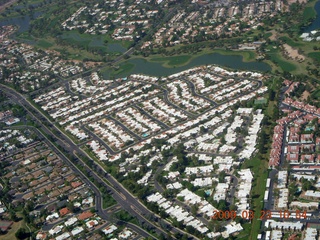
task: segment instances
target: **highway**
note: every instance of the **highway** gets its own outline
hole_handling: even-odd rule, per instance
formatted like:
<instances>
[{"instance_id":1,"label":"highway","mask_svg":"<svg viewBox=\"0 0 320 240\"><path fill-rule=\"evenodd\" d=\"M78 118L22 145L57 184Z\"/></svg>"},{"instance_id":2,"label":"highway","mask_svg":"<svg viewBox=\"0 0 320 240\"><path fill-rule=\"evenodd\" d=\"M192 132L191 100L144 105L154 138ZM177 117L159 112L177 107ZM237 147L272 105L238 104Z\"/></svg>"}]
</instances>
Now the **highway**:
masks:
<instances>
[{"instance_id":1,"label":"highway","mask_svg":"<svg viewBox=\"0 0 320 240\"><path fill-rule=\"evenodd\" d=\"M69 160L48 138L41 133L39 129L33 127L37 134L42 136L40 138L45 140L45 141L65 163L67 163L72 170L79 175L84 182L94 192L96 203L95 201L96 210L99 216L105 220L110 220L110 215L106 213L102 206L102 197L101 193L97 187L76 167L74 163ZM25 108L33 118L33 120L41 124L41 129L46 135L53 136L58 139L30 110L30 108L37 111L40 115L46 119L46 117L29 103L22 95L7 87L0 84L0 89L5 90L6 94L10 95L12 97L18 102L24 106ZM131 208L127 208L128 204L125 199L124 195L120 194L112 188L104 181L99 177L87 166L82 162L82 165L86 167L86 171L92 173L93 177L98 180L111 192L111 196L121 205L123 209L128 210L131 215L139 217L140 215L134 212ZM61 146L65 146L65 149L69 150L73 149L71 152L78 150L82 156L81 150L70 140L69 138L62 140L55 141ZM153 237L151 235L139 227L132 224L131 225L135 226L135 231L141 235L145 237ZM159 233L167 234L162 229ZM118 182L119 188L124 188ZM66 146L64 141L68 142L68 147ZM153 224L149 224L151 228L154 228ZM145 221L145 217L141 219ZM79 158L78 161L81 161Z\"/></svg>"},{"instance_id":2,"label":"highway","mask_svg":"<svg viewBox=\"0 0 320 240\"><path fill-rule=\"evenodd\" d=\"M95 179L106 187L108 191L110 191L113 198L121 205L123 209L129 212L133 216L137 217L139 221L146 225L151 229L154 229L158 234L162 234L167 237L168 232L163 230L160 226L171 226L171 223L162 219L157 215L148 209L135 197L129 192L115 179L105 171L101 165L96 163L92 160L93 165L89 166L79 157L77 160L79 164L83 165L88 173ZM62 132L40 111L27 101L24 96L12 89L4 85L0 84L0 89L4 91L13 98L16 102L21 104L29 113L35 121L39 123L43 132L48 135L56 139L57 143L70 153L76 153L77 156L87 156L87 154L80 149L77 145L73 143L71 139ZM108 219L108 216L102 208L102 197L98 188L80 171L77 168L59 149L46 138L48 145L57 151L59 156L66 162L67 162L74 171L79 174L86 184L92 188L96 195L96 205L98 214L104 219ZM170 230L174 233L186 234L194 239L198 239L198 238L179 229L174 227ZM158 219L158 224L155 224L155 221L151 221L145 217L147 215L152 217L152 219ZM55 133L50 129L50 131L45 125L45 123L53 129ZM54 134L58 132L59 137ZM146 234L140 231L139 234Z\"/></svg>"},{"instance_id":3,"label":"highway","mask_svg":"<svg viewBox=\"0 0 320 240\"><path fill-rule=\"evenodd\" d=\"M30 103L24 96L12 89L4 85L0 85L0 88L10 95L14 101L21 104L29 113L37 123L41 126L41 130L48 136L54 139L56 143L69 153L79 157L77 159L77 164L84 166L86 172L106 188L121 207L135 217L150 229L154 229L158 234L162 234L168 237L168 230L163 230L161 226L171 226L171 224L145 207L142 203L121 185L120 183L104 170L100 163L95 162L66 135L49 119L39 110ZM78 169L75 164L68 159L58 148L47 139L48 145L52 147L62 159L70 165L72 169L80 175L86 184L92 188L96 195L96 205L98 214L104 219L108 219L108 215L102 208L102 197L98 188L80 171ZM164 100L171 105L186 113L184 110L176 106L169 101L167 90L159 86L164 92ZM172 227L170 232L183 234L187 234L185 231ZM258 83L255 89L251 90L247 92L252 92L262 86L262 81L255 81ZM88 164L83 161L81 156L87 156L90 160L90 164ZM201 114L211 110L223 104L224 103L220 103L211 108L208 109ZM195 236L188 234L192 239L197 239ZM246 94L240 94L237 98ZM98 136L91 136L98 139ZM146 234L140 230L141 234ZM195 94L193 87L192 93ZM232 99L228 99L229 102Z\"/></svg>"}]
</instances>

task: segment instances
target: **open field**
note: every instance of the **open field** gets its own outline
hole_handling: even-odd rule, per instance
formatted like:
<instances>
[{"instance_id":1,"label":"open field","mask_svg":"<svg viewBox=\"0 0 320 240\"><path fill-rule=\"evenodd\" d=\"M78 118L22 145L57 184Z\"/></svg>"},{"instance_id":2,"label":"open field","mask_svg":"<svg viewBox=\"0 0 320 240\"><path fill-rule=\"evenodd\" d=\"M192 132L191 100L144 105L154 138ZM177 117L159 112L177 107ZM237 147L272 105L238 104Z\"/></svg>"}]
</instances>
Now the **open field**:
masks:
<instances>
[{"instance_id":1,"label":"open field","mask_svg":"<svg viewBox=\"0 0 320 240\"><path fill-rule=\"evenodd\" d=\"M19 228L24 227L25 223L24 225L23 220L22 220L18 222L14 222L7 234L3 235L0 235L0 240L12 240L16 239L15 234L18 230ZM27 228L26 230L28 231Z\"/></svg>"},{"instance_id":2,"label":"open field","mask_svg":"<svg viewBox=\"0 0 320 240\"><path fill-rule=\"evenodd\" d=\"M319 63L320 63L320 52L310 52L308 55L308 56Z\"/></svg>"},{"instance_id":3,"label":"open field","mask_svg":"<svg viewBox=\"0 0 320 240\"><path fill-rule=\"evenodd\" d=\"M259 219L262 208L266 181L268 175L268 171L266 171L267 167L267 162L257 156L249 160L245 161L241 168L243 169L250 168L252 172L254 177L253 188L251 193L253 205L251 208L254 212L255 216L250 224L244 226L244 231L238 235L238 239L257 239L257 236L260 230L261 220ZM250 236L252 238L247 238Z\"/></svg>"},{"instance_id":4,"label":"open field","mask_svg":"<svg viewBox=\"0 0 320 240\"><path fill-rule=\"evenodd\" d=\"M269 53L270 59L275 65L275 66L279 68L283 71L291 72L295 70L296 70L296 66L293 64L287 61L283 60L279 53L274 52L276 53Z\"/></svg>"},{"instance_id":5,"label":"open field","mask_svg":"<svg viewBox=\"0 0 320 240\"><path fill-rule=\"evenodd\" d=\"M212 53L218 53L224 55L239 55L243 57L243 61L246 62L255 61L256 55L257 54L253 51L236 51L238 50L233 51L229 50L217 49L218 50L213 50Z\"/></svg>"},{"instance_id":6,"label":"open field","mask_svg":"<svg viewBox=\"0 0 320 240\"><path fill-rule=\"evenodd\" d=\"M306 7L303 13L303 18L305 22L306 22L315 17L316 17L316 12L313 6L310 6Z\"/></svg>"},{"instance_id":7,"label":"open field","mask_svg":"<svg viewBox=\"0 0 320 240\"><path fill-rule=\"evenodd\" d=\"M304 45L301 39L300 40L299 42L295 41L287 36L285 34L283 37L282 35L279 39L291 46L294 47L300 47Z\"/></svg>"}]
</instances>

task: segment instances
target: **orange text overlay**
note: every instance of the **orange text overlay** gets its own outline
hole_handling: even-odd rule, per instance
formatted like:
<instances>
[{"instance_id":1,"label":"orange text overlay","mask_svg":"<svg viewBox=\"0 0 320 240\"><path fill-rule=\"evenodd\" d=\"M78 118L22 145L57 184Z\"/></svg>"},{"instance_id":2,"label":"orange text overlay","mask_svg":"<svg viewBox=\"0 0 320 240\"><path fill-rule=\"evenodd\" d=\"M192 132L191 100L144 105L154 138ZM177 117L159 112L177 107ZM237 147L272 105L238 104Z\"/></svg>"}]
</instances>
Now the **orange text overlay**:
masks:
<instances>
[{"instance_id":1,"label":"orange text overlay","mask_svg":"<svg viewBox=\"0 0 320 240\"><path fill-rule=\"evenodd\" d=\"M213 214L212 219L221 220L235 219L237 217L250 220L257 218L261 220L265 220L273 218L288 219L286 218L301 219L306 219L307 217L307 212L298 210L293 211L283 210L273 210L275 211L267 210L262 210L258 212L251 210L245 210L240 213L234 210L214 210Z\"/></svg>"}]
</instances>

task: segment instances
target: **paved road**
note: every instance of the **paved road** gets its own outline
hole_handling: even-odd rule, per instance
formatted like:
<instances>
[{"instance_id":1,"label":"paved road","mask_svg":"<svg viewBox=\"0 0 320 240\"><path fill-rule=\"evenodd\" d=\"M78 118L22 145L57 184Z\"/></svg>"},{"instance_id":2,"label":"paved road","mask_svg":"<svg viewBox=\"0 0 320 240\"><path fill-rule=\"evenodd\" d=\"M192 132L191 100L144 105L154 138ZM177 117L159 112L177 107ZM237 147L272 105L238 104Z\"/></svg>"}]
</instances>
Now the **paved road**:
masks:
<instances>
[{"instance_id":1,"label":"paved road","mask_svg":"<svg viewBox=\"0 0 320 240\"><path fill-rule=\"evenodd\" d=\"M167 125L156 118L154 117L150 114L140 107L136 105L135 108L139 110L142 114L146 115L147 117L151 119L159 125L164 129L167 129L171 127L167 126Z\"/></svg>"},{"instance_id":2,"label":"paved road","mask_svg":"<svg viewBox=\"0 0 320 240\"><path fill-rule=\"evenodd\" d=\"M120 121L114 118L109 115L110 116L106 117L113 121L117 124L123 129L127 132L132 136L138 140L140 140L138 141L142 140L141 136L138 135L132 131Z\"/></svg>"},{"instance_id":3,"label":"paved road","mask_svg":"<svg viewBox=\"0 0 320 240\"><path fill-rule=\"evenodd\" d=\"M230 196L229 201L231 206L232 205L234 204L234 200L235 194L237 190L238 184L239 181L237 177L233 175L231 175L232 183L232 187L230 191Z\"/></svg>"},{"instance_id":4,"label":"paved road","mask_svg":"<svg viewBox=\"0 0 320 240\"><path fill-rule=\"evenodd\" d=\"M96 203L95 204L98 215L105 220L109 220L110 215L106 213L102 206L102 196L98 188L80 171L78 169L55 145L51 143L47 137L42 134L38 129L34 128L37 134L43 136L44 140L55 152L73 171L78 174L86 185L94 192L95 196ZM31 109L41 116L44 120L48 119L45 116L30 104L28 102L23 96L16 92L14 90L0 84L0 89L6 90L6 93L12 97L17 101L15 102L20 102L30 114L35 122L38 122L41 126L41 130L47 135L56 137L30 110ZM108 190L112 192L112 196L116 201L120 202L121 206L125 208L128 204L123 196L115 191L108 185L99 177L86 165L82 162L83 166L85 166L87 172L92 173L93 177L101 182ZM61 146L65 146L65 149L69 150L69 152L78 151L80 152L80 155L83 155L81 151L68 137L63 140L58 140L55 142ZM140 228L136 226L137 232L143 236L148 237L152 237L150 234L146 235L146 232ZM131 214L139 217L139 214L136 213L129 208L128 211ZM151 228L157 228L152 223L148 222L145 224L149 224ZM124 188L118 182L119 188ZM64 141L68 142L68 147L64 142ZM165 234L167 233L161 230L161 233ZM59 131L56 127L52 125L54 127ZM82 161L79 158L78 161ZM51 123L49 119L48 121Z\"/></svg>"},{"instance_id":5,"label":"paved road","mask_svg":"<svg viewBox=\"0 0 320 240\"><path fill-rule=\"evenodd\" d=\"M196 93L194 84L189 80L184 77L182 79L187 83L191 91L192 95L196 96L205 100L211 103L211 105L216 106L217 104L216 102L209 98L202 95L200 95Z\"/></svg>"},{"instance_id":6,"label":"paved road","mask_svg":"<svg viewBox=\"0 0 320 240\"><path fill-rule=\"evenodd\" d=\"M127 211L132 215L137 217L140 222L147 224L150 228L155 230L158 234L163 234L167 237L167 232L153 222L150 221L143 216L146 215L152 216L153 219L159 219L160 226L172 224L162 219L144 206L140 201L129 192L115 179L104 170L103 167L91 160L93 165L89 167L86 163L84 163L80 157L76 160L87 169L85 170L112 193L112 197ZM43 114L26 100L23 96L7 86L0 84L0 89L4 90L18 102L22 104L34 119L35 121L39 122L43 131L47 134L57 139L56 143L63 147L70 153L76 152L79 156L86 156L86 153L82 151L79 147L72 142L72 140L65 135ZM85 183L92 188L96 195L96 205L98 214L104 219L108 219L108 216L102 208L102 199L100 191L90 181L82 172L78 170L76 166L54 145L47 139L49 145L58 152L57 155L70 165L72 169L81 176ZM53 130L59 133L61 140L59 140L55 134L44 125L45 122L49 124ZM186 234L186 232L174 227L170 230L175 233ZM188 234L191 238L197 239L194 235ZM94 171L91 167L96 167L94 168L99 171ZM109 186L105 181L106 179L111 186Z\"/></svg>"},{"instance_id":7,"label":"paved road","mask_svg":"<svg viewBox=\"0 0 320 240\"><path fill-rule=\"evenodd\" d=\"M86 165L80 158L76 161L85 167L86 171L89 173L109 190L112 194L112 195L119 204L132 215L137 217L140 221L145 223L158 232L166 235L167 232L162 230L158 225L153 222L151 222L143 216L147 214L151 216L155 219L160 217L150 211L133 196L120 184L110 175L106 173L104 169L99 164L95 164L93 160L91 160L92 166ZM70 153L75 152L80 156L86 156L86 153L81 150L78 146L73 143L71 139L62 132L40 111L28 102L25 97L13 90L3 85L0 85L0 89L5 89L6 92L9 93L16 102L20 102L28 111L35 121L39 122L42 130L48 135L56 139L56 142ZM89 181L87 177L83 175L69 159L68 159L50 142L53 147L60 152L61 157L72 166L75 172L80 172L82 176L94 190L96 194L98 212L102 217L107 219L108 217L103 210L101 206L101 194L97 188ZM245 94L242 94L234 98L236 98L254 91L262 86L262 82L258 81L258 86L254 89ZM185 232L176 228L172 228L172 232L177 232L184 234ZM164 220L159 220L161 223L170 225L171 224ZM167 90L164 90L166 100L168 93ZM105 177L111 186L111 188L105 181ZM220 106L225 103L221 103L214 107ZM213 109L210 108L202 114ZM50 130L45 126L46 125L50 126ZM167 101L172 105L168 99ZM194 236L188 235L194 238ZM231 99L228 99L229 102ZM177 107L181 110L181 108Z\"/></svg>"}]
</instances>

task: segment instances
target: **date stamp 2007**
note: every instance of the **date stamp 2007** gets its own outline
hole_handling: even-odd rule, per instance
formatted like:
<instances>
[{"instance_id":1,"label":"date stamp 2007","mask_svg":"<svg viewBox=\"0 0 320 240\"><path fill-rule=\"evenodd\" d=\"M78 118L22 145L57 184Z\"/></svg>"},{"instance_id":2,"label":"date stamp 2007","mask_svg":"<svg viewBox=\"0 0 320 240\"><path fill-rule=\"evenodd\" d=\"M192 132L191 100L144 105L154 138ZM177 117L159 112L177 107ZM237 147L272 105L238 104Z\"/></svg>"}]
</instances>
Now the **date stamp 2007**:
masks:
<instances>
[{"instance_id":1,"label":"date stamp 2007","mask_svg":"<svg viewBox=\"0 0 320 240\"><path fill-rule=\"evenodd\" d=\"M265 220L270 219L274 217L282 219L286 219L290 218L297 219L306 219L307 217L307 212L298 210L293 211L285 210L284 211L280 210L273 210L275 211L267 210L262 210L258 213L252 210L245 210L240 213L240 214L236 212L238 211L232 210L228 210L224 211L220 210L214 210L212 217L212 219L221 220L225 220L234 219L237 217L250 220L257 218L261 220Z\"/></svg>"}]
</instances>

